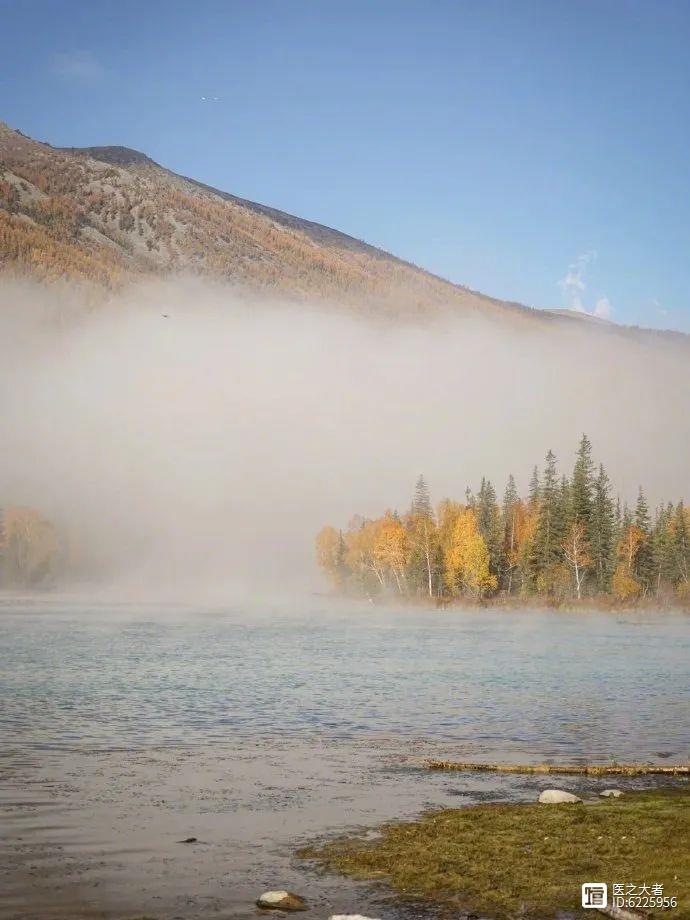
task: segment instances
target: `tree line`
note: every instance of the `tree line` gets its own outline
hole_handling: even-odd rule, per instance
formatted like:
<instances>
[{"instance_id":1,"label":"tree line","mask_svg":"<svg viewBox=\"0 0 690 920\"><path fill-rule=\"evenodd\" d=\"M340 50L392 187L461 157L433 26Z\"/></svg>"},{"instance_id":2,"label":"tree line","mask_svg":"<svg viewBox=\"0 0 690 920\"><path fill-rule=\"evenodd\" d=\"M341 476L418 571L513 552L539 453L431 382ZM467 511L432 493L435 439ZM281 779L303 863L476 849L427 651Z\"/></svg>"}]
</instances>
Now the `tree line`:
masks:
<instances>
[{"instance_id":1,"label":"tree line","mask_svg":"<svg viewBox=\"0 0 690 920\"><path fill-rule=\"evenodd\" d=\"M612 597L624 602L650 597L690 602L690 510L681 502L661 504L652 514L641 486L633 508L612 496L611 482L603 465L593 463L591 441L583 434L570 477L558 474L556 456L548 451L542 472L534 467L527 496L519 496L514 477L510 474L501 502L490 479L482 478L478 493L467 489L464 503L445 498L434 510L424 476L418 478L409 512L386 511L379 519L353 518L346 532L327 525L316 536L316 561L335 590L342 593L445 599L464 597L480 600L491 596L542 597L555 601Z\"/></svg>"}]
</instances>

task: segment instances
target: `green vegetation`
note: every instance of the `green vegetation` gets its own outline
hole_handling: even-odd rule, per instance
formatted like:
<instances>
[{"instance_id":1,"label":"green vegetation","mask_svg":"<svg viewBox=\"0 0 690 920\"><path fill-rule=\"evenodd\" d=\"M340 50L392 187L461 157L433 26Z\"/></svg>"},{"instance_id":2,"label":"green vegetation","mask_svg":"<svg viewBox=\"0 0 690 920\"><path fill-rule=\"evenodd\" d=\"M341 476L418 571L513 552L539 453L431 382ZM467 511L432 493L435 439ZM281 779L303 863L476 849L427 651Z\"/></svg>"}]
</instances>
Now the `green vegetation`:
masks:
<instances>
[{"instance_id":1,"label":"green vegetation","mask_svg":"<svg viewBox=\"0 0 690 920\"><path fill-rule=\"evenodd\" d=\"M477 494L468 489L463 503L445 498L434 511L424 477L419 478L408 514L388 511L378 519L354 518L346 532L326 525L316 537L317 561L336 591L345 593L435 599L439 607L462 597L482 602L486 597L545 599L550 603L608 601L630 604L644 598L690 605L690 512L681 501L659 505L652 521L642 487L634 510L613 500L609 478L603 465L594 466L590 440L583 434L577 451L572 477L558 476L556 456L549 449L541 477L535 466L526 499L519 496L513 476L509 477L502 502L498 502L493 484L484 477Z\"/></svg>"},{"instance_id":2,"label":"green vegetation","mask_svg":"<svg viewBox=\"0 0 690 920\"><path fill-rule=\"evenodd\" d=\"M331 869L364 879L385 879L398 894L407 897L422 897L440 905L467 910L489 917L554 917L563 912L587 915L580 907L581 885L587 881L602 881L610 885L663 885L663 895L679 899L677 909L652 911L652 916L685 920L690 914L690 793L686 788L630 794L621 798L582 805L488 804L428 814L417 821L383 826L381 837L373 841L345 840L301 852L299 856L317 859Z\"/></svg>"}]
</instances>

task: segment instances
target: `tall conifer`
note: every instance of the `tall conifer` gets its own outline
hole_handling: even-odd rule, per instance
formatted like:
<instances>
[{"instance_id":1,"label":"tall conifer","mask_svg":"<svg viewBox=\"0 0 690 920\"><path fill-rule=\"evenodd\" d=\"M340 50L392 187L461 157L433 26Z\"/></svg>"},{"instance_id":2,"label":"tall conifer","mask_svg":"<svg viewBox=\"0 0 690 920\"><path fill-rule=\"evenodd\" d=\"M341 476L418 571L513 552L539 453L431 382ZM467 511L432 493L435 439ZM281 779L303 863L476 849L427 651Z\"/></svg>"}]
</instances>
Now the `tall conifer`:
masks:
<instances>
[{"instance_id":1,"label":"tall conifer","mask_svg":"<svg viewBox=\"0 0 690 920\"><path fill-rule=\"evenodd\" d=\"M600 464L598 474L594 482L590 528L590 543L596 589L601 593L609 590L611 576L614 564L615 549L619 538L617 531L621 525L620 499L617 503L617 509L615 513L610 495L610 481L602 463Z\"/></svg>"}]
</instances>

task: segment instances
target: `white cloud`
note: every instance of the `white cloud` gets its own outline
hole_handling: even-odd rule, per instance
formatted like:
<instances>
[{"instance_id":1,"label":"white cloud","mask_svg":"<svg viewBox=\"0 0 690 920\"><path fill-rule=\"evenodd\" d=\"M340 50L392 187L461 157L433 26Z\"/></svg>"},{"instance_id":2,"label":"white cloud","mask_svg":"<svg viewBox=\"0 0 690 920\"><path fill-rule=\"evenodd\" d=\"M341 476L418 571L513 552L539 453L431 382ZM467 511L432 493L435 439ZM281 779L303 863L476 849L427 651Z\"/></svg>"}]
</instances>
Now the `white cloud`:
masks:
<instances>
[{"instance_id":1,"label":"white cloud","mask_svg":"<svg viewBox=\"0 0 690 920\"><path fill-rule=\"evenodd\" d=\"M589 265L596 261L597 253L593 250L589 250L582 254L570 265L566 274L558 283L562 291L565 307L578 312L587 312L582 302L582 296L587 288L585 277Z\"/></svg>"},{"instance_id":2,"label":"white cloud","mask_svg":"<svg viewBox=\"0 0 690 920\"><path fill-rule=\"evenodd\" d=\"M599 254L594 250L588 250L577 257L569 267L564 277L557 282L562 292L564 306L570 310L594 316L603 319L610 319L613 309L611 303L607 297L602 295L596 301L593 309L588 308L584 302L584 298L588 288L587 279L587 273L589 269L597 260Z\"/></svg>"},{"instance_id":3,"label":"white cloud","mask_svg":"<svg viewBox=\"0 0 690 920\"><path fill-rule=\"evenodd\" d=\"M596 302L593 315L599 318L609 320L611 316L613 309L609 299L605 297L600 297Z\"/></svg>"},{"instance_id":4,"label":"white cloud","mask_svg":"<svg viewBox=\"0 0 690 920\"><path fill-rule=\"evenodd\" d=\"M91 83L98 81L105 75L106 71L103 65L91 51L85 50L75 50L75 51L55 53L52 59L52 70L55 74L63 79L74 82Z\"/></svg>"}]
</instances>

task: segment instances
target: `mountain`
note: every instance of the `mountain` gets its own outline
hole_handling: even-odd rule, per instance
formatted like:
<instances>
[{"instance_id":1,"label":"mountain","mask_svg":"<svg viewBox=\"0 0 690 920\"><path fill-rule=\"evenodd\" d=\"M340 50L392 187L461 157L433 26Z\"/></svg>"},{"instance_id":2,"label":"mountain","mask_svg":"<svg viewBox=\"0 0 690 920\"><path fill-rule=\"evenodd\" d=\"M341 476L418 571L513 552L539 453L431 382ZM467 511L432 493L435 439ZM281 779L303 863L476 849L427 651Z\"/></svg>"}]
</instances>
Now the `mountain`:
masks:
<instances>
[{"instance_id":1,"label":"mountain","mask_svg":"<svg viewBox=\"0 0 690 920\"><path fill-rule=\"evenodd\" d=\"M113 288L131 279L172 272L191 272L227 280L253 289L303 300L331 301L361 310L408 316L460 309L523 314L524 308L494 300L448 282L361 241L330 228L218 190L165 169L144 154L125 147L56 148L33 140L0 122L0 263L5 269L49 280L64 277Z\"/></svg>"},{"instance_id":2,"label":"mountain","mask_svg":"<svg viewBox=\"0 0 690 920\"><path fill-rule=\"evenodd\" d=\"M514 303L498 300L449 282L347 234L219 190L166 169L142 153L122 146L59 148L32 139L0 122L0 271L49 281L65 278L112 290L131 280L177 272L192 273L223 280L263 294L302 301L324 302L377 316L407 318L474 313L531 324L582 324L582 315L535 310Z\"/></svg>"}]
</instances>

